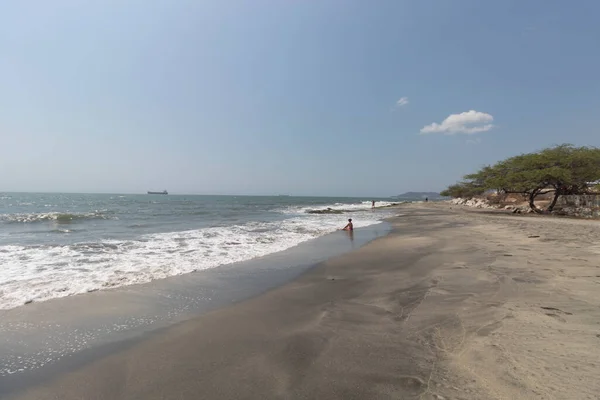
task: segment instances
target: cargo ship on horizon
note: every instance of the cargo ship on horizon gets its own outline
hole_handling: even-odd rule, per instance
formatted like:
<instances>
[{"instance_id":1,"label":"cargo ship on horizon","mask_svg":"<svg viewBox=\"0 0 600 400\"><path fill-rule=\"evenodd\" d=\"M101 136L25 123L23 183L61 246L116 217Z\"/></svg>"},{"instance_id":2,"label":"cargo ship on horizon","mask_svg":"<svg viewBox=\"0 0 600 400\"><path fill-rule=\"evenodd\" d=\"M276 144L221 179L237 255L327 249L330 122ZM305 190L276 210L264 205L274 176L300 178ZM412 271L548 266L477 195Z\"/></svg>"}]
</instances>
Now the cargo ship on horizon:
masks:
<instances>
[{"instance_id":1,"label":"cargo ship on horizon","mask_svg":"<svg viewBox=\"0 0 600 400\"><path fill-rule=\"evenodd\" d=\"M155 194L166 195L168 194L167 190L162 190L164 191L148 191L147 194Z\"/></svg>"}]
</instances>

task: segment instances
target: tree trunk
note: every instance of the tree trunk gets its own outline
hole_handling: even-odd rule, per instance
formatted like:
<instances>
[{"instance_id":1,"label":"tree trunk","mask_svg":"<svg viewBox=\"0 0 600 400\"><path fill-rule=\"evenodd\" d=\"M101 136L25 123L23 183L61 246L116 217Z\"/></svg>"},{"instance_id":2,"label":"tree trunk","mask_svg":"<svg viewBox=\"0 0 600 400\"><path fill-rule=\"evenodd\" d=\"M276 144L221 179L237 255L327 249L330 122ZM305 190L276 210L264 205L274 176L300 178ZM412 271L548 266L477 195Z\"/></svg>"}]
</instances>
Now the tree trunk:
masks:
<instances>
[{"instance_id":1,"label":"tree trunk","mask_svg":"<svg viewBox=\"0 0 600 400\"><path fill-rule=\"evenodd\" d=\"M548 206L547 210L548 212L552 212L556 204L558 199L561 194L561 192L560 190L556 190L552 201L550 205Z\"/></svg>"},{"instance_id":2,"label":"tree trunk","mask_svg":"<svg viewBox=\"0 0 600 400\"><path fill-rule=\"evenodd\" d=\"M540 191L536 189L529 193L529 205L532 210L537 213L540 214L542 213L542 209L541 211L535 204L535 198L539 192Z\"/></svg>"}]
</instances>

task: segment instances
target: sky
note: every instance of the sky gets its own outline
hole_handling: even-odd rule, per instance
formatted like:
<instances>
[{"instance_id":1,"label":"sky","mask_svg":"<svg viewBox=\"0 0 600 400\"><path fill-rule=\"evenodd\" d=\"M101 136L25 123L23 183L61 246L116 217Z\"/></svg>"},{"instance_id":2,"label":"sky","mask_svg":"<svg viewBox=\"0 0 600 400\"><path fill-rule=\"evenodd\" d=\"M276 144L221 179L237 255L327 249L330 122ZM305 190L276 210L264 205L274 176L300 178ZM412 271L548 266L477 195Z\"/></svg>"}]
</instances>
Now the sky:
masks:
<instances>
[{"instance_id":1,"label":"sky","mask_svg":"<svg viewBox=\"0 0 600 400\"><path fill-rule=\"evenodd\" d=\"M483 166L510 156L562 143L600 146L600 23L599 0L513 0L493 1L471 0L305 0L203 0L32 0L0 2L0 191L132 193L166 189L171 193L222 194L275 194L349 196L391 196L407 191L438 191Z\"/></svg>"}]
</instances>

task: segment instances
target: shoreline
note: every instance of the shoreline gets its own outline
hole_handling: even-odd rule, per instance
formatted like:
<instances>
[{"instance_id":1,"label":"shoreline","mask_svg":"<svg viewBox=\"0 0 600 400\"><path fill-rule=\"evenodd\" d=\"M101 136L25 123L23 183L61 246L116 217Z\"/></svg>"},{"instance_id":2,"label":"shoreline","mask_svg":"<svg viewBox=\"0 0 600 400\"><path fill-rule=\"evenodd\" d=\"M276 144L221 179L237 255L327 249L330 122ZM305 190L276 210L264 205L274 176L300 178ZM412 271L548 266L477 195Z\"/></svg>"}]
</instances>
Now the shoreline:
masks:
<instances>
[{"instance_id":1,"label":"shoreline","mask_svg":"<svg viewBox=\"0 0 600 400\"><path fill-rule=\"evenodd\" d=\"M532 218L450 210L420 203L400 207L401 216L391 219L392 232L353 251L326 260L290 282L252 298L196 317L155 333L116 352L98 357L75 371L58 374L54 379L15 394L9 399L109 399L282 398L499 399L512 398L565 399L570 398L593 399L600 391L600 346L600 289L600 226L596 221Z\"/></svg>"},{"instance_id":2,"label":"shoreline","mask_svg":"<svg viewBox=\"0 0 600 400\"><path fill-rule=\"evenodd\" d=\"M52 377L78 368L96 359L125 348L155 333L204 314L254 297L287 283L325 260L350 251L388 233L390 229L389 224L384 222L356 229L351 237L345 232L338 232L307 241L288 249L253 259L149 282L53 299L0 311L0 397L46 381Z\"/></svg>"},{"instance_id":3,"label":"shoreline","mask_svg":"<svg viewBox=\"0 0 600 400\"><path fill-rule=\"evenodd\" d=\"M5 201L0 201L0 263L5 267L0 269L0 309L9 309L57 298L143 283L256 258L291 248L301 243L333 232L346 223L344 216L326 215L317 216L306 214L307 208L320 208L325 199L269 198L240 199L220 196L213 197L197 196L176 200L148 201L146 197L110 196L58 196L25 195L6 197ZM339 203L323 205L335 208L350 208L359 228L376 224L391 213L384 210L375 213L363 202L353 202L349 199L339 199Z\"/></svg>"}]
</instances>

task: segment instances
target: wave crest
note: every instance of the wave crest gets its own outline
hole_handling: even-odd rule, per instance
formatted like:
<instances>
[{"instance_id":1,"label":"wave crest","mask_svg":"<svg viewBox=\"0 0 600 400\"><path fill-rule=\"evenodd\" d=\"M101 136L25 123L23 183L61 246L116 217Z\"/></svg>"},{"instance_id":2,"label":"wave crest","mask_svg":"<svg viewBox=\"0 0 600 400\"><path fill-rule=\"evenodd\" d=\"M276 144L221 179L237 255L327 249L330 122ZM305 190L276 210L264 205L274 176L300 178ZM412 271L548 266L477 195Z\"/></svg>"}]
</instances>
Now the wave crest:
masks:
<instances>
[{"instance_id":1,"label":"wave crest","mask_svg":"<svg viewBox=\"0 0 600 400\"><path fill-rule=\"evenodd\" d=\"M77 213L51 212L47 213L25 213L0 215L0 221L7 223L33 223L49 221L53 221L66 224L76 222L81 220L108 219L114 219L110 212L103 210L91 211L93 212Z\"/></svg>"}]
</instances>

